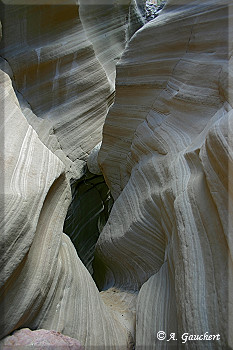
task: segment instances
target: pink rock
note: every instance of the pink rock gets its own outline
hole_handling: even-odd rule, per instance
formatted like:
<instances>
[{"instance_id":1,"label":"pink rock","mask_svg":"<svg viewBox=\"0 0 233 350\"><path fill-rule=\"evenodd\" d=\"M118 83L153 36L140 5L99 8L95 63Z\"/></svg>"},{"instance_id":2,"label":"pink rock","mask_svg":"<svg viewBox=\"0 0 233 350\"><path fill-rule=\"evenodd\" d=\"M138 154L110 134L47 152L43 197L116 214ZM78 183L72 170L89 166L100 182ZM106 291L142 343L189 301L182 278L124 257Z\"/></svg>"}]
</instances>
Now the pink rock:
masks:
<instances>
[{"instance_id":1,"label":"pink rock","mask_svg":"<svg viewBox=\"0 0 233 350\"><path fill-rule=\"evenodd\" d=\"M60 333L52 330L46 330L42 329L33 331L27 328L13 332L13 335L7 337L3 339L0 343L0 348L3 350L19 350L23 349L28 350L32 349L39 350L84 350L79 341L73 338L71 338Z\"/></svg>"}]
</instances>

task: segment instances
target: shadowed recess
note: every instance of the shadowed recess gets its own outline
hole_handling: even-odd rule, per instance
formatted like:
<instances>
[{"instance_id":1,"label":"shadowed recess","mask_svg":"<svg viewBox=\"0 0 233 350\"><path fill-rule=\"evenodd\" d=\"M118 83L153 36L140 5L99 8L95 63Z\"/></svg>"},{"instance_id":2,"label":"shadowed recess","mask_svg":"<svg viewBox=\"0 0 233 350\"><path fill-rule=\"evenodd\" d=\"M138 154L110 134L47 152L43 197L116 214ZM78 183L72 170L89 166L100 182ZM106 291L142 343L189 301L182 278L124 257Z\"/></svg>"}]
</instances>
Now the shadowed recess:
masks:
<instances>
[{"instance_id":1,"label":"shadowed recess","mask_svg":"<svg viewBox=\"0 0 233 350\"><path fill-rule=\"evenodd\" d=\"M64 225L64 232L69 235L77 251L80 258L91 274L93 273L92 263L94 256L95 245L102 230L109 216L113 203L113 199L102 175L95 175L87 171L83 177L71 185L72 191L72 202L70 205Z\"/></svg>"}]
</instances>

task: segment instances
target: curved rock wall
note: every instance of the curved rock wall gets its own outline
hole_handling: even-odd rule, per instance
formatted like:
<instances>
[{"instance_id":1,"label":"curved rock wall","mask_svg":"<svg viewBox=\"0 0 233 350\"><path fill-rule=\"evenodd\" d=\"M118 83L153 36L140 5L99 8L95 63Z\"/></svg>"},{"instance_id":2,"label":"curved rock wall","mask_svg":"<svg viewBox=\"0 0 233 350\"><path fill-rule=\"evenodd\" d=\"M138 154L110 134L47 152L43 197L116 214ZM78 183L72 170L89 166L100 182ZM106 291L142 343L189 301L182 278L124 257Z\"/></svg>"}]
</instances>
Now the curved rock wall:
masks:
<instances>
[{"instance_id":1,"label":"curved rock wall","mask_svg":"<svg viewBox=\"0 0 233 350\"><path fill-rule=\"evenodd\" d=\"M119 3L115 0L107 1L97 0L94 2L91 0L79 0L80 8L79 13L86 35L93 45L95 52L97 58L106 72L112 93L115 89L116 64L119 60L124 49L126 41L130 39L134 32L144 24L144 20L141 13L143 10L143 6L137 6L136 1L126 0Z\"/></svg>"},{"instance_id":2,"label":"curved rock wall","mask_svg":"<svg viewBox=\"0 0 233 350\"><path fill-rule=\"evenodd\" d=\"M190 1L178 3L170 0L156 19L147 24L134 35L117 66L116 93L115 103L108 115L104 126L103 141L99 154L99 162L108 185L116 200L107 223L98 240L96 255L97 268L105 268L105 273L98 277L98 282L102 289L111 287L139 292L137 303L136 348L141 349L164 349L172 345L166 341L159 341L156 337L157 331L164 331L168 334L176 332L178 345L174 341L173 346L181 346L180 336L186 332L190 334L221 334L221 340L212 342L187 342L186 347L192 349L222 349L232 345L231 327L232 255L231 227L232 207L231 184L232 140L232 90L228 86L232 73L232 49L230 39L232 32L232 12L227 3L221 4L214 1Z\"/></svg>"},{"instance_id":3,"label":"curved rock wall","mask_svg":"<svg viewBox=\"0 0 233 350\"><path fill-rule=\"evenodd\" d=\"M232 207L231 174L233 153L232 142L232 47L231 43L233 11L229 4L209 0L181 1L170 0L156 19L147 24L134 34L117 66L115 102L105 121L103 141L99 154L99 163L115 201L109 219L101 233L97 244L94 267L94 277L99 289L80 260L68 236L63 233L63 224L71 198L69 178L81 178L90 150L101 140L101 128L113 95L109 80L112 81L114 48L101 55L101 47L106 47L99 29L95 32L91 27L97 25L97 18L85 24L78 16L78 7L72 3L69 8L61 6L12 6L5 9L3 28L4 59L1 63L12 77L17 98L8 75L0 71L1 118L3 122L0 131L4 146L3 160L1 213L4 236L1 242L0 309L0 339L20 328L55 330L79 340L86 349L120 349L140 349L181 348L181 335L186 332L190 334L220 334L220 341L196 342L189 341L184 345L189 349L225 349L233 346L231 326L232 314ZM158 341L156 334L160 331L176 334L177 342ZM112 30L116 22L111 16L110 37L116 39L119 33L119 46L122 51L122 29ZM141 1L133 1L134 10L142 5Z\"/></svg>"},{"instance_id":4,"label":"curved rock wall","mask_svg":"<svg viewBox=\"0 0 233 350\"><path fill-rule=\"evenodd\" d=\"M108 108L108 99L110 95L110 90L107 78L103 69L97 60L91 43L87 39L78 15L78 7L73 1L73 5L52 5L4 6L2 19L3 35L1 55L8 61L13 72L16 88L28 103L36 116L49 121L56 136L63 152L73 163L73 177L79 177L79 169L85 164L80 160L85 160L89 151L100 141L103 122ZM48 125L44 123L45 131Z\"/></svg>"},{"instance_id":5,"label":"curved rock wall","mask_svg":"<svg viewBox=\"0 0 233 350\"><path fill-rule=\"evenodd\" d=\"M89 153L96 144L101 141L103 124L109 107L113 100L115 65L123 50L127 40L125 32L128 24L126 17L129 10L130 0L121 6L115 0L111 6L103 5L94 6L95 10L90 11L91 5L85 4L76 5L76 1L70 1L68 5L63 5L58 1L53 5L7 5L1 5L1 21L4 28L0 54L8 63L13 73L15 88L20 95L20 102L28 120L37 131L38 123L31 116L32 112L42 120L38 131L39 135L44 128L43 134L55 134L58 143L51 150L55 153L65 162L73 178L79 178Z\"/></svg>"},{"instance_id":6,"label":"curved rock wall","mask_svg":"<svg viewBox=\"0 0 233 350\"><path fill-rule=\"evenodd\" d=\"M67 6L59 5L32 5L9 6L1 4L1 20L3 27L3 38L1 44L1 67L12 79L15 95L8 76L1 71L1 94L2 116L1 140L5 140L4 151L2 157L3 179L2 222L4 229L1 251L2 255L1 286L1 314L0 339L16 329L27 327L34 329L43 328L57 331L80 340L87 349L97 345L103 348L131 347L132 334L129 326L121 323L125 307L121 301L112 306L111 300L104 301L90 275L80 260L69 238L62 232L64 221L71 198L69 178L79 179L84 173L89 152L101 139L102 127L107 111L113 99L113 92L104 68L96 56L93 45L88 39L79 16L79 8L74 1ZM125 38L119 38L122 52ZM129 8L129 1L123 10ZM123 21L119 21L117 25L121 26ZM112 16L107 23L111 24ZM112 55L111 60L116 58Z\"/></svg>"},{"instance_id":7,"label":"curved rock wall","mask_svg":"<svg viewBox=\"0 0 233 350\"><path fill-rule=\"evenodd\" d=\"M1 290L0 307L1 320L0 329L0 339L17 329L22 328L55 330L77 339L88 349L98 345L104 348L121 346L127 348L130 337L129 331L118 320L114 310L110 310L103 301L91 276L80 260L75 249L68 236L62 232L64 220L71 198L69 183L65 171L65 166L39 139L37 134L28 123L21 111L19 104L13 91L9 77L0 70L0 94L1 104L5 106L0 115L2 120L1 135L5 141L4 155L1 159L3 170L1 181L4 185L1 204L1 223L4 235L1 241L1 263L0 286Z\"/></svg>"}]
</instances>

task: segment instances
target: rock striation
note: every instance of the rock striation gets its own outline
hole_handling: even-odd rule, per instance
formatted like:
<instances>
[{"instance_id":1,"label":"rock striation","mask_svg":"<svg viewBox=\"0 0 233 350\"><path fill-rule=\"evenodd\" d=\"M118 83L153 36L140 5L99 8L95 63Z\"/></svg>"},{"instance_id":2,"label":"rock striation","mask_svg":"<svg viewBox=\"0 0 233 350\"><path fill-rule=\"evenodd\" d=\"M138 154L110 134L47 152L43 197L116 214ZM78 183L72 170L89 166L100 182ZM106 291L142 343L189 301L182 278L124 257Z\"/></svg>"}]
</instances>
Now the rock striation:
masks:
<instances>
[{"instance_id":1,"label":"rock striation","mask_svg":"<svg viewBox=\"0 0 233 350\"><path fill-rule=\"evenodd\" d=\"M92 44L87 39L79 17L79 8L73 1L73 5L53 5L3 6L2 24L4 28L1 54L8 62L13 72L16 89L21 94L32 110L34 114L45 122L41 123L44 129L44 134L48 129L48 124L56 136L58 143L64 154L71 162L71 175L74 179L79 177L89 151L101 140L101 133L103 121L107 112L110 94L110 90L107 78L102 67L96 58Z\"/></svg>"},{"instance_id":2,"label":"rock striation","mask_svg":"<svg viewBox=\"0 0 233 350\"><path fill-rule=\"evenodd\" d=\"M111 287L139 292L136 311L136 349L165 349L171 346L169 342L157 340L157 331L164 331L168 334L175 332L178 344L173 345L181 347L181 335L186 332L190 334L221 334L221 341L189 342L185 345L191 349L225 349L233 344L230 330L232 322L232 237L231 223L232 211L231 178L232 158L232 91L230 83L232 79L232 46L229 40L233 32L231 4L220 4L214 1L169 1L158 17L147 24L134 35L117 66L116 93L115 103L105 120L102 145L99 154L99 163L115 201L109 219L102 232L97 243L96 258L99 266L105 267L105 274L98 277L98 282L102 289Z\"/></svg>"},{"instance_id":3,"label":"rock striation","mask_svg":"<svg viewBox=\"0 0 233 350\"><path fill-rule=\"evenodd\" d=\"M115 310L110 310L103 301L91 276L80 260L75 249L68 236L63 233L63 223L71 198L70 187L66 172L65 166L60 159L49 150L40 140L37 134L28 123L22 112L8 76L0 70L0 100L5 109L1 111L1 119L3 123L0 131L5 143L4 154L1 158L3 171L1 181L2 186L1 201L1 223L4 234L0 249L1 262L0 286L1 290L0 307L0 339L17 329L24 328L54 330L79 340L86 349L90 349L94 346L100 346L104 348L110 346L116 347L123 346L127 348L130 338L129 332L114 315Z\"/></svg>"},{"instance_id":4,"label":"rock striation","mask_svg":"<svg viewBox=\"0 0 233 350\"><path fill-rule=\"evenodd\" d=\"M230 2L220 3L214 0L168 0L158 17L136 30L144 22L145 2L138 0L95 5L80 0L78 4L72 1L67 5L38 5L2 6L5 15L1 17L3 32L0 67L0 89L1 115L0 140L5 141L1 158L1 183L0 302L0 340L19 330L31 334L42 329L74 338L86 349L165 349L169 348L206 349L227 349L233 347L231 326L233 321L232 208L231 176L233 155L232 139L233 129L232 60L233 8ZM206 333L220 335L218 340L182 342L183 333L202 335ZM89 180L96 189L104 178L115 201L108 219L109 191L104 183L96 199L91 203L93 195ZM176 335L176 341L158 340L158 331ZM64 230L64 221L68 211L66 224L79 246L77 250ZM116 91L114 105L109 109L114 97L115 64L124 49L123 54L116 67ZM98 220L95 215L98 210L105 217ZM90 273L94 253L93 278ZM73 202L69 208L72 198L70 180L72 180ZM97 175L86 172L86 166ZM125 42L132 35L125 49ZM101 145L103 123L103 140Z\"/></svg>"},{"instance_id":5,"label":"rock striation","mask_svg":"<svg viewBox=\"0 0 233 350\"><path fill-rule=\"evenodd\" d=\"M130 24L127 14L130 6L130 0L121 5L114 0L111 5L99 5L91 6L88 2L71 0L66 6L57 0L52 4L44 4L39 1L34 4L28 3L13 6L9 1L1 5L1 20L4 30L0 50L0 54L7 62L11 70L15 88L23 111L29 122L40 135L44 135L43 140L48 147L66 164L72 178L77 179L83 175L83 171L89 152L102 140L102 127L109 107L112 103L114 90L115 68L116 61L120 58L127 40L127 29Z\"/></svg>"},{"instance_id":6,"label":"rock striation","mask_svg":"<svg viewBox=\"0 0 233 350\"><path fill-rule=\"evenodd\" d=\"M1 297L0 302L1 314L0 339L9 334L14 330L27 327L33 330L42 328L61 332L66 335L78 339L88 349L94 346L107 347L128 347L132 337L127 327L121 323L115 310L121 303L110 309L106 306L91 276L80 260L70 239L63 232L64 220L71 200L70 179L79 180L85 171L87 159L91 149L101 140L102 125L113 96L113 92L105 69L98 59L93 45L88 39L79 16L79 7L74 1L67 5L27 5L13 6L1 4L1 20L3 28L3 36L1 44L1 67L6 73L0 70L2 119L1 138L4 142L2 157L2 185L1 218L3 237L1 241ZM120 21L117 25L126 27L128 22ZM101 227L104 223L97 220L96 226ZM124 8L124 17L130 2ZM123 42L120 43L123 51Z\"/></svg>"},{"instance_id":7,"label":"rock striation","mask_svg":"<svg viewBox=\"0 0 233 350\"><path fill-rule=\"evenodd\" d=\"M124 49L126 41L128 41L135 31L143 25L145 21L143 15L145 6L144 1L138 0L127 0L119 2L115 1L109 1L97 0L94 2L91 0L79 0L80 9L79 11L81 20L87 36L90 41L93 45L96 57L105 71L110 85L111 92L114 92L115 88L116 64L119 60Z\"/></svg>"},{"instance_id":8,"label":"rock striation","mask_svg":"<svg viewBox=\"0 0 233 350\"><path fill-rule=\"evenodd\" d=\"M56 0L53 4L36 1L33 5L30 1L13 5L8 1L1 5L0 17L4 28L2 41L0 45L0 68L10 76L22 111L28 122L37 133L40 139L65 165L67 177L72 180L72 188L77 187L86 172L86 162L92 149L102 140L102 128L109 106L113 103L115 78L115 66L123 51L129 36L144 22L140 13L143 9L142 1L128 0L119 4L116 0L106 3L101 1L94 4L89 1L77 1L72 0L66 3ZM89 234L83 238L89 242L88 250L93 251L96 239L90 241L87 236L91 236L91 232L99 232L97 222L103 220L98 215L101 203L96 197L96 188L92 192L89 188L89 194L93 204L92 215L96 215L96 220L92 220L88 227ZM77 226L77 214L71 209L69 213L69 220L67 233L73 237L81 236L77 238L79 242L83 234L81 221ZM80 200L73 194L72 207L78 209ZM90 214L82 209L82 220L88 222L90 218ZM93 253L89 259L93 261ZM86 249L85 242L82 250ZM102 171L98 170L100 176ZM82 256L86 254L79 252ZM71 230L71 220L73 229ZM86 207L85 203L82 208Z\"/></svg>"}]
</instances>

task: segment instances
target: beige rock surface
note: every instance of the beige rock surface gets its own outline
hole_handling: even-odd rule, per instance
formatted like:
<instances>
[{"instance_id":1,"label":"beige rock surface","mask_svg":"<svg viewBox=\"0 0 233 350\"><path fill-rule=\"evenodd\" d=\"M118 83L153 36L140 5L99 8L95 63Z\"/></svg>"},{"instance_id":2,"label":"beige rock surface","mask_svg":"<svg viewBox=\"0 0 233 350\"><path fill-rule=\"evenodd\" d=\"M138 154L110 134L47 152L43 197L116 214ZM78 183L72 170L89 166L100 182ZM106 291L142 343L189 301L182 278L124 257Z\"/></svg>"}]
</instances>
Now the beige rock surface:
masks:
<instances>
[{"instance_id":1,"label":"beige rock surface","mask_svg":"<svg viewBox=\"0 0 233 350\"><path fill-rule=\"evenodd\" d=\"M102 288L111 287L135 291L140 290L137 302L136 349L165 349L171 346L169 342L156 340L157 331L175 332L179 341L182 333L197 334L220 334L220 341L198 342L186 342L187 349L225 349L233 345L232 336L232 254L232 231L231 227L232 209L231 178L233 149L232 144L232 90L229 83L232 79L232 43L228 41L232 34L232 10L226 3L220 4L214 1L170 1L156 20L149 23L137 32L130 42L117 66L116 93L115 102L106 119L102 146L99 153L99 162L106 180L116 200L108 221L99 238L96 255L99 265L105 267L105 275L98 279Z\"/></svg>"},{"instance_id":2,"label":"beige rock surface","mask_svg":"<svg viewBox=\"0 0 233 350\"><path fill-rule=\"evenodd\" d=\"M99 22L94 18L87 23L78 17L78 7L73 3L69 8L61 6L12 6L7 9L3 22L4 57L11 66L2 63L15 82L16 96L8 76L0 71L1 121L0 136L4 143L3 161L1 210L4 238L1 242L0 309L0 339L21 328L54 330L79 340L86 349L122 349L132 348L135 339L137 349L167 349L170 343L156 340L157 331L176 332L179 347L181 334L219 334L221 339L213 342L185 343L187 349L227 349L233 346L232 331L233 280L232 275L232 203L231 178L233 149L232 144L233 121L232 74L232 8L225 3L205 0L170 1L159 16L136 33L129 43L117 67L116 100L105 121L103 142L99 154L99 164L115 199L109 219L100 236L96 251L94 274L101 294L91 276L80 260L68 236L63 233L63 224L71 198L69 179L80 177L90 151L101 139L101 130L108 108L112 101L112 88L115 53L122 50L123 37L121 25L114 30L117 21L113 17L102 20L104 34L108 23L114 46L110 50L101 36L101 25L96 32L92 27ZM95 148L89 161L98 172ZM142 5L142 1L133 1L133 8Z\"/></svg>"},{"instance_id":3,"label":"beige rock surface","mask_svg":"<svg viewBox=\"0 0 233 350\"><path fill-rule=\"evenodd\" d=\"M127 42L136 30L140 28L144 23L144 22L141 12L142 12L141 8L137 4L135 0L127 0L119 2L116 0L107 1L99 0L91 1L93 0L79 0L80 9L79 11L81 20L87 36L93 45L94 50L97 58L106 72L112 93L115 89L116 63L119 60Z\"/></svg>"},{"instance_id":4,"label":"beige rock surface","mask_svg":"<svg viewBox=\"0 0 233 350\"><path fill-rule=\"evenodd\" d=\"M129 336L127 328L121 325L114 314L114 310L110 310L104 303L91 276L79 259L74 247L69 238L62 232L64 220L71 199L70 188L65 172L65 166L41 141L20 110L19 104L13 91L9 77L0 70L0 93L1 105L5 106L1 113L2 122L1 133L5 143L4 151L1 155L1 166L4 171L1 175L2 192L1 197L1 224L3 228L4 235L1 241L1 265L0 286L1 290L0 309L1 318L0 331L0 339L17 329L22 328L54 330L77 339L88 349L98 345L104 348L122 346L126 348L129 340Z\"/></svg>"},{"instance_id":5,"label":"beige rock surface","mask_svg":"<svg viewBox=\"0 0 233 350\"><path fill-rule=\"evenodd\" d=\"M85 16L79 17L79 7L74 0L65 5L58 1L52 5L39 1L16 5L9 1L1 5L1 19L3 26L3 39L1 43L1 56L0 67L11 77L16 95L14 94L9 78L1 71L2 115L2 139L6 140L3 153L5 186L2 190L3 198L4 239L2 250L4 270L1 275L3 296L1 302L2 313L0 338L21 327L52 329L76 338L88 348L94 346L109 347L127 346L132 337L134 317L121 324L122 314L128 313L124 296L114 303L114 307L107 307L102 299L108 304L109 298L100 295L90 275L79 259L68 237L62 232L64 221L71 198L69 180L80 178L84 171L89 153L102 137L102 126L109 107L113 100L114 73L116 58L120 56L127 39L126 31L127 25L126 15L129 10L130 0L122 7L114 0L114 15L108 17L109 13L103 10L101 23L92 19L91 24L98 36L92 38L87 29L83 27ZM102 23L105 23L104 33L115 42L111 48L101 36ZM104 44L103 60L98 56Z\"/></svg>"},{"instance_id":6,"label":"beige rock surface","mask_svg":"<svg viewBox=\"0 0 233 350\"><path fill-rule=\"evenodd\" d=\"M80 7L75 0L66 5L60 1L48 4L39 1L33 5L29 2L22 5L2 5L2 23L4 28L1 49L1 56L6 60L12 72L17 93L21 94L20 102L23 112L34 129L38 132L39 136L44 135L43 142L64 161L73 178L80 178L88 155L94 146L102 140L102 127L109 107L113 100L115 67L116 61L120 56L125 46L127 38L125 33L127 28L126 16L129 10L130 0L121 6L115 0L111 6L103 5L94 6L100 12L90 11L91 6L85 3ZM80 19L79 11L83 15ZM38 118L36 122L33 114ZM51 137L54 141L51 146Z\"/></svg>"}]
</instances>

